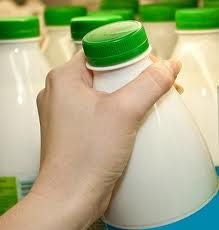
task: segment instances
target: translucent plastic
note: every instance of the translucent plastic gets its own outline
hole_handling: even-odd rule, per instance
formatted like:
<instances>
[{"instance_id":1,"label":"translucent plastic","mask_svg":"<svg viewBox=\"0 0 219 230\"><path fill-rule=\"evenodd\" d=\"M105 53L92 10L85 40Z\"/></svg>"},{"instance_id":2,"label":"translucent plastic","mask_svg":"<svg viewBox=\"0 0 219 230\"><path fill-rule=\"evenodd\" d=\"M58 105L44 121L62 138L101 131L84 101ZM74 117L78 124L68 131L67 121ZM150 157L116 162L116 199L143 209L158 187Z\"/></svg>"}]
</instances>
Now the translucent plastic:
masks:
<instances>
[{"instance_id":1,"label":"translucent plastic","mask_svg":"<svg viewBox=\"0 0 219 230\"><path fill-rule=\"evenodd\" d=\"M173 56L181 60L182 64L182 69L176 81L184 87L184 93L181 95L184 102L191 112L203 134L213 158L215 165L219 166L218 122L217 88L219 81L219 67L218 63L219 37L219 31L208 31L184 32L179 32L179 37Z\"/></svg>"},{"instance_id":2,"label":"translucent plastic","mask_svg":"<svg viewBox=\"0 0 219 230\"><path fill-rule=\"evenodd\" d=\"M175 22L144 22L143 25L147 33L150 43L153 48L153 54L154 54L161 58L166 59L170 58L171 55L176 44L177 39L176 28Z\"/></svg>"},{"instance_id":3,"label":"translucent plastic","mask_svg":"<svg viewBox=\"0 0 219 230\"><path fill-rule=\"evenodd\" d=\"M70 32L70 26L68 27L48 27L48 30L44 44L43 43L42 49L46 56L51 67L56 67L61 65L70 60L72 56L76 51L75 45L73 41L72 43Z\"/></svg>"},{"instance_id":4,"label":"translucent plastic","mask_svg":"<svg viewBox=\"0 0 219 230\"><path fill-rule=\"evenodd\" d=\"M199 130L193 121L190 114L182 102L180 97L173 87L167 94L160 99L146 115L141 127L137 135L136 141L131 159L127 168L113 195L109 208L105 214L104 221L112 226L125 229L143 229L149 227L161 226L174 222L187 216L198 210L212 199L217 191L218 183L214 167L205 142L200 134ZM94 71L94 87L99 90L107 92L112 92L120 88L135 78L146 68L151 64L150 59L146 57L136 62L130 63L126 66L122 66L102 68L95 68L88 65L88 67Z\"/></svg>"},{"instance_id":5,"label":"translucent plastic","mask_svg":"<svg viewBox=\"0 0 219 230\"><path fill-rule=\"evenodd\" d=\"M0 125L1 129L0 136L0 177L34 178L37 176L39 168L40 152L40 131L38 115L36 103L36 99L38 92L45 86L45 78L48 71L49 67L38 46L38 41L29 39L31 40L13 41L0 41L0 68L1 72L0 87L0 106L1 110L0 117Z\"/></svg>"}]
</instances>

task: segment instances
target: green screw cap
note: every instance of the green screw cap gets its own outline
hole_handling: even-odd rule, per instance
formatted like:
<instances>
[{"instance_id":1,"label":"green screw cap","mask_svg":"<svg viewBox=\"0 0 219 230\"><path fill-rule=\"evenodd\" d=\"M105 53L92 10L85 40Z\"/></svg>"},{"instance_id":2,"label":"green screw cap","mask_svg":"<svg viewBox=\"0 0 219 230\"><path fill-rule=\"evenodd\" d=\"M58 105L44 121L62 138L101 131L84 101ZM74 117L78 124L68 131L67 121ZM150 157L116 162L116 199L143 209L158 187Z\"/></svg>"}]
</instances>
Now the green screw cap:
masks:
<instances>
[{"instance_id":1,"label":"green screw cap","mask_svg":"<svg viewBox=\"0 0 219 230\"><path fill-rule=\"evenodd\" d=\"M139 15L141 20L144 21L154 22L167 21L175 21L175 13L177 9L178 8L174 5L156 4L148 4L140 6L139 11Z\"/></svg>"},{"instance_id":2,"label":"green screw cap","mask_svg":"<svg viewBox=\"0 0 219 230\"><path fill-rule=\"evenodd\" d=\"M90 12L87 14L93 16L108 15L117 15L121 16L124 20L134 20L135 16L135 15L133 10L125 9L119 9L117 10L103 10L91 12Z\"/></svg>"},{"instance_id":3,"label":"green screw cap","mask_svg":"<svg viewBox=\"0 0 219 230\"><path fill-rule=\"evenodd\" d=\"M135 12L139 11L138 10L138 0L102 0L100 4L100 9L103 10L121 9L130 9L134 11Z\"/></svg>"},{"instance_id":4,"label":"green screw cap","mask_svg":"<svg viewBox=\"0 0 219 230\"><path fill-rule=\"evenodd\" d=\"M218 29L219 27L219 8L199 8L194 9L188 9L180 10L176 12L176 21L177 29L182 30L199 30L214 29Z\"/></svg>"},{"instance_id":5,"label":"green screw cap","mask_svg":"<svg viewBox=\"0 0 219 230\"><path fill-rule=\"evenodd\" d=\"M186 5L188 4L177 2L179 3L170 3L162 4L164 3L158 4L148 4L140 6L139 10L140 18L142 21L149 22L160 22L171 21L175 21L175 17L176 11L182 8L190 7L190 5Z\"/></svg>"},{"instance_id":6,"label":"green screw cap","mask_svg":"<svg viewBox=\"0 0 219 230\"><path fill-rule=\"evenodd\" d=\"M71 21L71 32L72 38L76 41L81 41L84 36L89 32L97 28L107 24L119 21L122 21L122 17L117 15L109 15L103 16L88 16L73 18Z\"/></svg>"},{"instance_id":7,"label":"green screw cap","mask_svg":"<svg viewBox=\"0 0 219 230\"><path fill-rule=\"evenodd\" d=\"M39 37L40 36L40 32L39 21L37 17L14 17L12 18L1 18L0 21L0 38L1 40L14 39L21 39L28 38Z\"/></svg>"},{"instance_id":8,"label":"green screw cap","mask_svg":"<svg viewBox=\"0 0 219 230\"><path fill-rule=\"evenodd\" d=\"M56 7L47 7L44 13L44 17L46 25L51 26L65 26L69 25L72 18L76 17L85 16L87 13L87 11L85 7L81 6L58 6Z\"/></svg>"},{"instance_id":9,"label":"green screw cap","mask_svg":"<svg viewBox=\"0 0 219 230\"><path fill-rule=\"evenodd\" d=\"M120 64L128 61L142 54L149 48L149 44L148 39L142 24L136 21L124 21L122 22L117 22L107 25L101 27L92 31L85 36L82 41L84 51L87 58L88 63L93 66L98 67L105 67Z\"/></svg>"},{"instance_id":10,"label":"green screw cap","mask_svg":"<svg viewBox=\"0 0 219 230\"><path fill-rule=\"evenodd\" d=\"M219 7L219 0L205 0L204 3L204 7Z\"/></svg>"},{"instance_id":11,"label":"green screw cap","mask_svg":"<svg viewBox=\"0 0 219 230\"><path fill-rule=\"evenodd\" d=\"M198 5L198 0L159 0L160 3L171 4L176 4L185 5L183 6L188 8L191 7L197 7Z\"/></svg>"}]
</instances>

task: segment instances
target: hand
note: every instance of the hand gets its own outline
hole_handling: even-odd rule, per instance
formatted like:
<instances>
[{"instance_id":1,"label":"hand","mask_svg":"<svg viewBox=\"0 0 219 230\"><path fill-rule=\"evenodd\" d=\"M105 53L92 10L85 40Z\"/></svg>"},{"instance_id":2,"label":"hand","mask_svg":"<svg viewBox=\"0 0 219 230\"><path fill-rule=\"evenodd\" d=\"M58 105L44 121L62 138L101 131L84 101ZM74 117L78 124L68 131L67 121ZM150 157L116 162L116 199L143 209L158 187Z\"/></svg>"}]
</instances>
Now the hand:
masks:
<instances>
[{"instance_id":1,"label":"hand","mask_svg":"<svg viewBox=\"0 0 219 230\"><path fill-rule=\"evenodd\" d=\"M108 206L113 189L115 184L122 174L128 162L132 150L139 124L145 114L158 99L166 92L170 89L180 68L178 62L170 61L161 61L156 63L143 72L139 78L134 81L115 93L109 94L101 92L97 92L92 86L92 73L85 68L85 61L82 51L77 56L64 66L58 69L51 71L47 77L46 88L40 94L38 98L38 105L41 125L42 139L42 159L41 170L37 185L33 190L35 193L39 193L45 196L54 196L54 200L61 202L70 202L74 194L79 194L86 201L91 213L93 214L93 221L102 215Z\"/></svg>"},{"instance_id":2,"label":"hand","mask_svg":"<svg viewBox=\"0 0 219 230\"><path fill-rule=\"evenodd\" d=\"M111 94L97 91L93 88L93 81L92 72L87 70L83 53L79 52L72 60L63 66L51 71L47 76L45 89L38 95L38 107L41 125L42 145L41 169L37 180L31 192L26 199L30 199L29 203L36 201L41 213L31 220L32 229L59 230L86 229L105 212L109 204L113 189L116 183L121 176L129 160L132 151L139 125L145 114L158 99L170 89L180 69L180 64L175 61L158 61L145 70L138 78L119 90ZM43 228L43 221L38 217L48 212L51 220L46 216L47 228ZM36 229L32 224L34 218L37 222ZM27 217L23 221L27 224ZM41 204L45 207L40 209Z\"/></svg>"}]
</instances>

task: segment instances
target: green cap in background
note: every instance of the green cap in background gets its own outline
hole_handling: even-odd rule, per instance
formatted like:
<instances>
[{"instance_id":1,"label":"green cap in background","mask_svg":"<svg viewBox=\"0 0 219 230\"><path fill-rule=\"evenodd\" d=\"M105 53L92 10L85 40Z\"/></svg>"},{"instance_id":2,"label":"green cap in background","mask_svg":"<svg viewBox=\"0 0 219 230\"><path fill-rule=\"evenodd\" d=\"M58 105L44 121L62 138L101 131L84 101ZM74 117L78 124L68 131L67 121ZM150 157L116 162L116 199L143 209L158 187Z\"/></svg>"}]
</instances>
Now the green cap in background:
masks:
<instances>
[{"instance_id":1,"label":"green cap in background","mask_svg":"<svg viewBox=\"0 0 219 230\"><path fill-rule=\"evenodd\" d=\"M184 5L184 7L189 7L187 8L193 7L197 7L198 5L198 0L159 0L160 3L171 4L177 4Z\"/></svg>"},{"instance_id":2,"label":"green cap in background","mask_svg":"<svg viewBox=\"0 0 219 230\"><path fill-rule=\"evenodd\" d=\"M45 21L46 25L51 26L65 26L69 25L72 18L76 17L85 16L87 13L87 11L85 7L81 6L58 6L54 7L48 7L45 9L44 16Z\"/></svg>"},{"instance_id":3,"label":"green cap in background","mask_svg":"<svg viewBox=\"0 0 219 230\"><path fill-rule=\"evenodd\" d=\"M19 17L5 18L1 18L0 21L0 38L1 40L16 39L21 39L28 38L39 37L40 36L40 32L39 19L36 17L31 17Z\"/></svg>"},{"instance_id":4,"label":"green cap in background","mask_svg":"<svg viewBox=\"0 0 219 230\"><path fill-rule=\"evenodd\" d=\"M155 4L149 4L143 5L139 7L139 16L142 21L149 22L160 22L171 21L175 21L175 19L176 11L183 8L191 8L192 6L190 1L189 0L190 4L186 4L186 2L180 1L177 0L176 2L172 1L173 2L169 1L165 3Z\"/></svg>"},{"instance_id":5,"label":"green cap in background","mask_svg":"<svg viewBox=\"0 0 219 230\"><path fill-rule=\"evenodd\" d=\"M198 8L194 9L188 9L180 10L176 12L176 23L177 29L182 30L201 30L214 29L218 29L219 27L219 8Z\"/></svg>"},{"instance_id":6,"label":"green cap in background","mask_svg":"<svg viewBox=\"0 0 219 230\"><path fill-rule=\"evenodd\" d=\"M121 16L117 15L109 15L103 16L103 15L101 16L90 16L78 17L71 20L71 32L72 38L76 41L81 41L84 36L89 32L97 28L107 24L119 21L122 21L123 19Z\"/></svg>"},{"instance_id":7,"label":"green cap in background","mask_svg":"<svg viewBox=\"0 0 219 230\"><path fill-rule=\"evenodd\" d=\"M134 20L135 16L135 15L133 10L125 9L120 9L116 10L116 9L114 10L104 10L89 12L88 15L96 16L107 15L118 15L122 17L124 21L125 20Z\"/></svg>"},{"instance_id":8,"label":"green cap in background","mask_svg":"<svg viewBox=\"0 0 219 230\"><path fill-rule=\"evenodd\" d=\"M103 10L121 9L130 9L134 11L135 12L139 11L138 10L138 0L101 0L100 5L100 9Z\"/></svg>"},{"instance_id":9,"label":"green cap in background","mask_svg":"<svg viewBox=\"0 0 219 230\"><path fill-rule=\"evenodd\" d=\"M219 7L219 0L205 0L204 3L204 7Z\"/></svg>"},{"instance_id":10,"label":"green cap in background","mask_svg":"<svg viewBox=\"0 0 219 230\"><path fill-rule=\"evenodd\" d=\"M141 20L143 21L154 22L171 21L175 21L175 14L177 10L178 9L184 7L184 5L178 4L148 4L140 6L139 11L139 15Z\"/></svg>"},{"instance_id":11,"label":"green cap in background","mask_svg":"<svg viewBox=\"0 0 219 230\"><path fill-rule=\"evenodd\" d=\"M121 22L118 22L103 26L88 33L82 40L83 48L89 64L96 67L105 67L120 64L128 61L142 54L149 48L149 44L147 36L143 27L141 23L136 21L125 21Z\"/></svg>"}]
</instances>

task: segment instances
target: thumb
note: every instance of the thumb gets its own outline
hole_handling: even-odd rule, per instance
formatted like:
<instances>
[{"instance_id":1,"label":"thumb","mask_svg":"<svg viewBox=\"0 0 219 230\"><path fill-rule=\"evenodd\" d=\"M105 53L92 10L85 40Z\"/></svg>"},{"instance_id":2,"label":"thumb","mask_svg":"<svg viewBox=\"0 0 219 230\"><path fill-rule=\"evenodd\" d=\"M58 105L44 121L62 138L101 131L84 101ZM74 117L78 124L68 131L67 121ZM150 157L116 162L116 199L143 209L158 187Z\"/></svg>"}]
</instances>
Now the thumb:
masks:
<instances>
[{"instance_id":1,"label":"thumb","mask_svg":"<svg viewBox=\"0 0 219 230\"><path fill-rule=\"evenodd\" d=\"M173 59L168 61L159 61L153 64L140 74L138 78L134 80L119 90L115 94L117 102L130 114L135 116L134 117L138 119L142 119L146 112L153 106L156 101L170 89L174 82L181 68L181 63L178 61Z\"/></svg>"}]
</instances>

